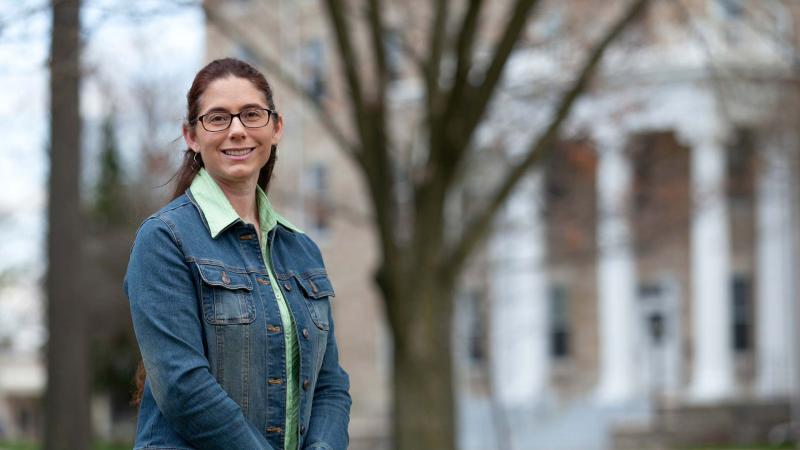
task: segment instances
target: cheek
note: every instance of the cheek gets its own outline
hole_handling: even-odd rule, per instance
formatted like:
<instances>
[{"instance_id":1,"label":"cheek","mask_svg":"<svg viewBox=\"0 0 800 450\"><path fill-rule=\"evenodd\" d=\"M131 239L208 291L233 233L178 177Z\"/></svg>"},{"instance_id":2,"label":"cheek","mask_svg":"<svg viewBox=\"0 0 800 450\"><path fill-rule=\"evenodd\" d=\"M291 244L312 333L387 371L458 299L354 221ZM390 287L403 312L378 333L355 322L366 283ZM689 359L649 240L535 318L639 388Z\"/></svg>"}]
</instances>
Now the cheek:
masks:
<instances>
[{"instance_id":1,"label":"cheek","mask_svg":"<svg viewBox=\"0 0 800 450\"><path fill-rule=\"evenodd\" d=\"M215 151L220 145L224 138L216 135L205 134L207 135L199 136L198 143L200 145L200 149L206 151Z\"/></svg>"},{"instance_id":2,"label":"cheek","mask_svg":"<svg viewBox=\"0 0 800 450\"><path fill-rule=\"evenodd\" d=\"M272 134L268 133L262 133L253 137L256 142L257 142L260 147L264 148L268 155L272 146Z\"/></svg>"}]
</instances>

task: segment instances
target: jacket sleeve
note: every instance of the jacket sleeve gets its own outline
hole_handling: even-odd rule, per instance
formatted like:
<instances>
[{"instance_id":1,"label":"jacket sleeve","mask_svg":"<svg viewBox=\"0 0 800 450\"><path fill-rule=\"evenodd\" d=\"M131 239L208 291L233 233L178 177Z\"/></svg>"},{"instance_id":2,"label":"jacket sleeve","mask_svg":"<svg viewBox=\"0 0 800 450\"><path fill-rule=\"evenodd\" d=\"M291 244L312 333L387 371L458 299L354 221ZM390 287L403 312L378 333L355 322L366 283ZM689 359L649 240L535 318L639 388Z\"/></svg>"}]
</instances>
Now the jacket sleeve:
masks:
<instances>
[{"instance_id":1,"label":"jacket sleeve","mask_svg":"<svg viewBox=\"0 0 800 450\"><path fill-rule=\"evenodd\" d=\"M207 450L239 448L246 449L274 450L254 425L246 419L240 407L222 388L213 376L205 354L202 333L201 315L192 273L184 258L177 239L172 230L162 219L155 217L147 220L140 229L134 244L125 281L125 289L130 303L133 325L154 399L162 414L177 433L195 447Z\"/></svg>"},{"instance_id":2,"label":"jacket sleeve","mask_svg":"<svg viewBox=\"0 0 800 450\"><path fill-rule=\"evenodd\" d=\"M329 312L329 320L330 326L327 344L322 364L313 396L312 410L304 446L304 450L346 450L349 443L348 425L352 401L349 392L349 376L339 364L338 350L334 330L333 314Z\"/></svg>"}]
</instances>

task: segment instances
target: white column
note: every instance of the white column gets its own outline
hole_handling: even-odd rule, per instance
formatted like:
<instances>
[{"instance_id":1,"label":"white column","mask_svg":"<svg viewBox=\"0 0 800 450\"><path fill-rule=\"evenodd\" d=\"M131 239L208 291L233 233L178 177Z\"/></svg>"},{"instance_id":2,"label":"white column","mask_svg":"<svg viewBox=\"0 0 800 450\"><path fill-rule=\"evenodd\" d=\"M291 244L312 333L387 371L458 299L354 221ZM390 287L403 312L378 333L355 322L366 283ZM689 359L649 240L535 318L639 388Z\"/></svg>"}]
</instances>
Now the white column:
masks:
<instances>
[{"instance_id":1,"label":"white column","mask_svg":"<svg viewBox=\"0 0 800 450\"><path fill-rule=\"evenodd\" d=\"M700 402L716 401L732 396L735 387L732 342L732 323L729 220L727 208L726 181L727 166L722 135L709 129L707 133L690 137L692 209L691 230L691 265L692 277L691 296L693 358L692 363L692 378L689 393L692 400Z\"/></svg>"},{"instance_id":2,"label":"white column","mask_svg":"<svg viewBox=\"0 0 800 450\"><path fill-rule=\"evenodd\" d=\"M794 259L793 233L794 229L793 221L792 178L791 164L787 155L789 148L781 143L778 136L773 136L759 152L761 169L757 181L757 231L756 235L757 255L756 301L757 309L756 318L757 393L764 398L785 397L791 394L795 373L796 347L793 340L792 302L796 293L794 278L796 267Z\"/></svg>"},{"instance_id":3,"label":"white column","mask_svg":"<svg viewBox=\"0 0 800 450\"><path fill-rule=\"evenodd\" d=\"M624 140L619 136L605 136L598 139L599 162L597 176L598 214L598 274L600 362L600 376L597 394L598 400L605 403L617 403L634 399L640 391L639 371L635 365L636 349L636 289L637 281L633 244L633 237L629 221L632 178L630 163L624 152Z\"/></svg>"},{"instance_id":4,"label":"white column","mask_svg":"<svg viewBox=\"0 0 800 450\"><path fill-rule=\"evenodd\" d=\"M501 212L491 243L490 252L492 262L491 287L491 348L492 380L494 392L505 406L531 406L542 401L549 379L549 359L547 351L547 291L545 230L542 218L543 193L543 176L537 171L522 182Z\"/></svg>"}]
</instances>

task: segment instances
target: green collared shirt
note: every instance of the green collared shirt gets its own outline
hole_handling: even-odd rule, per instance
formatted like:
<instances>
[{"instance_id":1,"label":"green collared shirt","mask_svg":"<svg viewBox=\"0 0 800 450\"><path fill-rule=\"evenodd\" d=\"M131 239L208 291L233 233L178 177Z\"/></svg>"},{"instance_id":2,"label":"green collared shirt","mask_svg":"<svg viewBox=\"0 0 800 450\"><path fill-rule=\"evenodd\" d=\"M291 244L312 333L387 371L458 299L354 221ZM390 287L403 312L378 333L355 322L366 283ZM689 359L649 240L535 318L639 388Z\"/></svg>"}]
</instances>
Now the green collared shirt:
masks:
<instances>
[{"instance_id":1,"label":"green collared shirt","mask_svg":"<svg viewBox=\"0 0 800 450\"><path fill-rule=\"evenodd\" d=\"M260 245L263 259L280 312L284 334L286 353L286 406L285 443L284 450L296 450L298 445L297 429L298 425L299 393L299 356L297 336L293 318L287 302L278 286L270 258L267 238L268 232L279 223L300 233L300 230L274 211L264 191L258 186L256 192L260 231ZM195 177L190 187L190 191L204 215L208 224L211 236L214 240L225 229L240 218L220 187L202 167L200 171Z\"/></svg>"}]
</instances>

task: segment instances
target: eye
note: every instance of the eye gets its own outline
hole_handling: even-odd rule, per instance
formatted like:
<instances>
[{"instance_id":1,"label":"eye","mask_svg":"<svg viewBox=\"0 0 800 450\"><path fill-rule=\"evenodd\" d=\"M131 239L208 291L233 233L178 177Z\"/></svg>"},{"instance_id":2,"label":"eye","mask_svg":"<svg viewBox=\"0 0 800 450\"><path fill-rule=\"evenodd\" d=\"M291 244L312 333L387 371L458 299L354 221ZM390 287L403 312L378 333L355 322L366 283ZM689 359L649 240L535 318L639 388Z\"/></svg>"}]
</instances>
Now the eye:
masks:
<instances>
[{"instance_id":1,"label":"eye","mask_svg":"<svg viewBox=\"0 0 800 450\"><path fill-rule=\"evenodd\" d=\"M242 111L241 115L245 120L250 121L258 121L262 119L265 114L265 111L258 109L247 109L249 110Z\"/></svg>"},{"instance_id":2,"label":"eye","mask_svg":"<svg viewBox=\"0 0 800 450\"><path fill-rule=\"evenodd\" d=\"M211 124L225 124L230 118L230 114L222 112L218 112L216 113L211 113L205 116L206 123Z\"/></svg>"}]
</instances>

